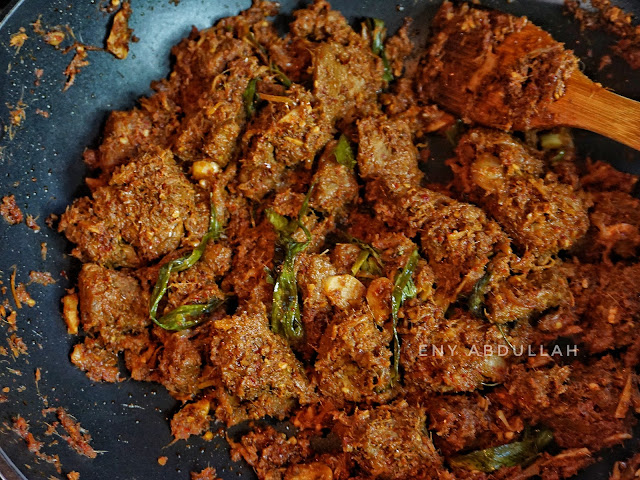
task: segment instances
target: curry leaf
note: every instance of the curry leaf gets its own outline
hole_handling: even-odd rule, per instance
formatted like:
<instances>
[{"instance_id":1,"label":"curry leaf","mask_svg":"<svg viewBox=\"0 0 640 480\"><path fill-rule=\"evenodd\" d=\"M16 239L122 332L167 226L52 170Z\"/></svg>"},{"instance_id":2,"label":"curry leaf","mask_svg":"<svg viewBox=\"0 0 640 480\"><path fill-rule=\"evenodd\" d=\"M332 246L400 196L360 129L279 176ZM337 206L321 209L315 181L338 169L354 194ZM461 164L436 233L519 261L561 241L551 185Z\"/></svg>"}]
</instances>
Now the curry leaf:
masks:
<instances>
[{"instance_id":1,"label":"curry leaf","mask_svg":"<svg viewBox=\"0 0 640 480\"><path fill-rule=\"evenodd\" d=\"M342 134L339 139L337 144L333 152L337 162L342 165L350 169L354 169L356 165L356 161L353 150L347 138Z\"/></svg>"},{"instance_id":2,"label":"curry leaf","mask_svg":"<svg viewBox=\"0 0 640 480\"><path fill-rule=\"evenodd\" d=\"M384 21L374 18L368 18L365 25L368 30L371 37L371 48L373 53L382 59L384 70L383 75L383 79L388 83L393 80L393 76L390 65L384 47L384 42L386 31Z\"/></svg>"},{"instance_id":3,"label":"curry leaf","mask_svg":"<svg viewBox=\"0 0 640 480\"><path fill-rule=\"evenodd\" d=\"M245 90L242 95L247 116L250 117L255 113L257 97L256 93L257 91L257 78L254 78L249 81L247 86Z\"/></svg>"},{"instance_id":4,"label":"curry leaf","mask_svg":"<svg viewBox=\"0 0 640 480\"><path fill-rule=\"evenodd\" d=\"M157 314L160 303L167 291L170 277L172 273L186 270L192 267L200 258L204 252L209 241L217 239L221 235L223 228L217 217L216 208L212 201L210 208L209 228L207 232L203 237L197 247L189 254L169 262L161 267L158 274L158 279L152 291L149 316L152 321L161 327L170 330L178 330L191 327L185 326L178 328L179 325L189 325L197 315L196 313L203 305L184 305L157 320ZM176 311L182 309L182 310L176 313L175 317L166 318ZM207 313L215 308L211 308L207 311L202 310L201 314ZM212 299L207 305L215 301L223 302L218 299ZM189 309L184 307L195 307ZM187 321L187 317L192 319Z\"/></svg>"},{"instance_id":5,"label":"curry leaf","mask_svg":"<svg viewBox=\"0 0 640 480\"><path fill-rule=\"evenodd\" d=\"M418 250L416 249L410 255L403 269L396 277L392 294L391 303L392 324L393 338L393 351L392 374L391 381L393 386L399 380L400 341L397 330L398 316L399 311L403 303L407 300L415 297L417 293L412 277L417 265L419 258Z\"/></svg>"},{"instance_id":6,"label":"curry leaf","mask_svg":"<svg viewBox=\"0 0 640 480\"><path fill-rule=\"evenodd\" d=\"M279 234L280 242L285 247L285 258L279 274L274 283L272 312L271 313L271 327L274 332L281 335L286 339L292 342L300 341L304 335L304 330L302 325L295 266L296 257L309 246L311 239L311 234L303 222L309 208L309 201L314 185L312 184L302 204L296 221L289 221L283 216L273 211L266 211L267 217ZM293 240L292 235L298 227L302 230L306 239L303 243Z\"/></svg>"},{"instance_id":7,"label":"curry leaf","mask_svg":"<svg viewBox=\"0 0 640 480\"><path fill-rule=\"evenodd\" d=\"M531 433L526 432L522 441L502 445L472 452L454 457L449 462L451 466L472 470L476 470L487 473L497 470L503 467L510 467L528 464L536 458L553 439L553 434L550 430L544 429Z\"/></svg>"},{"instance_id":8,"label":"curry leaf","mask_svg":"<svg viewBox=\"0 0 640 480\"><path fill-rule=\"evenodd\" d=\"M224 303L225 299L220 299L214 297L204 304L190 304L180 306L166 314L156 321L158 325L167 330L177 331L192 328L202 323L206 319L205 315L212 312Z\"/></svg>"},{"instance_id":9,"label":"curry leaf","mask_svg":"<svg viewBox=\"0 0 640 480\"><path fill-rule=\"evenodd\" d=\"M485 318L484 310L485 296L491 277L491 272L487 270L483 276L477 281L473 288L468 300L468 306L470 311L478 318Z\"/></svg>"}]
</instances>

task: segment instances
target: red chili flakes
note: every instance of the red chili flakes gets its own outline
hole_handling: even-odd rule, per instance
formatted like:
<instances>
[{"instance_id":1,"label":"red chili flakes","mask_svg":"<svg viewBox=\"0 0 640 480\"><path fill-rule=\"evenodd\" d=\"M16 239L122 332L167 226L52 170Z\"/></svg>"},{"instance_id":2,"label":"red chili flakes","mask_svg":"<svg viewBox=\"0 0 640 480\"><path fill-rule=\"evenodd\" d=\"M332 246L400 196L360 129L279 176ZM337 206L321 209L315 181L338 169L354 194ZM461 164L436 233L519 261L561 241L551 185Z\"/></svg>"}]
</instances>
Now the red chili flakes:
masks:
<instances>
[{"instance_id":1,"label":"red chili flakes","mask_svg":"<svg viewBox=\"0 0 640 480\"><path fill-rule=\"evenodd\" d=\"M81 473L74 471L67 473L67 479L70 480L79 480L80 478L80 474Z\"/></svg>"},{"instance_id":2,"label":"red chili flakes","mask_svg":"<svg viewBox=\"0 0 640 480\"><path fill-rule=\"evenodd\" d=\"M48 249L46 242L42 242L40 246L41 253L41 257L43 261L46 261Z\"/></svg>"},{"instance_id":3,"label":"red chili flakes","mask_svg":"<svg viewBox=\"0 0 640 480\"><path fill-rule=\"evenodd\" d=\"M3 196L0 206L0 214L9 224L14 225L19 223L23 221L23 214L19 207L17 206L14 195Z\"/></svg>"},{"instance_id":4,"label":"red chili flakes","mask_svg":"<svg viewBox=\"0 0 640 480\"><path fill-rule=\"evenodd\" d=\"M50 115L48 111L37 108L35 112L37 114L43 117L44 118L49 118Z\"/></svg>"},{"instance_id":5,"label":"red chili flakes","mask_svg":"<svg viewBox=\"0 0 640 480\"><path fill-rule=\"evenodd\" d=\"M157 461L159 465L164 466L165 466L168 460L168 457L164 456L160 456L162 457L158 457Z\"/></svg>"}]
</instances>

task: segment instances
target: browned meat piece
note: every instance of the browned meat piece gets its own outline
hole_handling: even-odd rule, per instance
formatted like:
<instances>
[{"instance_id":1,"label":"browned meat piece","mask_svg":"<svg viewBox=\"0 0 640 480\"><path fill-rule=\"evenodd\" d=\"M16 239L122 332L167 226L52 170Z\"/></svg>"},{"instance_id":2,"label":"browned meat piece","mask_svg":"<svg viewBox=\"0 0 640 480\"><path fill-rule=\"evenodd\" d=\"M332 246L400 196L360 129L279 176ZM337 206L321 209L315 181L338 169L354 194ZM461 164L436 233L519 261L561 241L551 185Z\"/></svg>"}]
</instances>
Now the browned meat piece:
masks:
<instances>
[{"instance_id":1,"label":"browned meat piece","mask_svg":"<svg viewBox=\"0 0 640 480\"><path fill-rule=\"evenodd\" d=\"M432 397L426 405L429 421L429 427L434 433L434 444L448 457L462 451L469 451L503 444L516 440L525 427L524 423L517 412L504 409L502 405L493 401L491 395L483 396L479 393L467 395L440 395Z\"/></svg>"},{"instance_id":2,"label":"browned meat piece","mask_svg":"<svg viewBox=\"0 0 640 480\"><path fill-rule=\"evenodd\" d=\"M198 382L202 369L202 354L196 342L190 341L190 331L172 333L156 327L162 347L158 360L157 368L153 375L153 380L163 384L173 397L184 401L192 399L199 390Z\"/></svg>"},{"instance_id":3,"label":"browned meat piece","mask_svg":"<svg viewBox=\"0 0 640 480\"><path fill-rule=\"evenodd\" d=\"M248 126L242 141L246 148L242 155L239 177L240 182L239 189L245 196L253 200L260 200L270 191L282 188L287 168L302 164L310 168L316 154L331 138L331 127L318 113L312 104L313 96L302 87L295 85L275 100L272 97L267 106L261 109L255 118Z\"/></svg>"},{"instance_id":4,"label":"browned meat piece","mask_svg":"<svg viewBox=\"0 0 640 480\"><path fill-rule=\"evenodd\" d=\"M313 255L301 254L296 263L298 285L304 300L301 305L302 317L305 334L305 343L308 348L303 349L308 354L318 349L322 335L331 319L332 308L323 288L326 279L336 274L336 271L326 255Z\"/></svg>"},{"instance_id":5,"label":"browned meat piece","mask_svg":"<svg viewBox=\"0 0 640 480\"><path fill-rule=\"evenodd\" d=\"M391 379L391 352L390 347L391 337L388 331L380 331L372 315L366 310L334 314L333 321L321 337L318 355L314 368L316 380L320 393L337 405L343 405L347 402L381 402L394 394L389 388Z\"/></svg>"},{"instance_id":6,"label":"browned meat piece","mask_svg":"<svg viewBox=\"0 0 640 480\"><path fill-rule=\"evenodd\" d=\"M579 337L590 353L599 353L610 350L636 346L640 341L640 325L637 319L640 315L640 264L626 266L622 264L608 265L573 264L567 263L564 267L575 303L575 311L582 321L583 332Z\"/></svg>"},{"instance_id":7,"label":"browned meat piece","mask_svg":"<svg viewBox=\"0 0 640 480\"><path fill-rule=\"evenodd\" d=\"M315 186L311 201L312 206L330 215L336 215L343 214L346 206L355 200L358 196L358 186L355 173L352 169L337 162L334 153L337 142L329 142L318 162L317 170L313 178L312 182Z\"/></svg>"},{"instance_id":8,"label":"browned meat piece","mask_svg":"<svg viewBox=\"0 0 640 480\"><path fill-rule=\"evenodd\" d=\"M516 17L500 12L474 8L465 2L457 7L447 0L441 7L432 23L432 42L424 60L420 86L424 100L439 102L468 122L472 121L505 130L529 130L548 122L549 113L545 114L549 105L564 94L566 81L577 68L577 58L560 43L555 41L549 34L533 24L525 17Z\"/></svg>"},{"instance_id":9,"label":"browned meat piece","mask_svg":"<svg viewBox=\"0 0 640 480\"><path fill-rule=\"evenodd\" d=\"M504 274L504 263L511 255L508 239L497 223L488 219L484 212L476 206L454 200L444 195L425 188L411 188L401 193L397 193L387 188L379 181L369 182L367 189L367 198L375 203L374 208L379 217L391 228L401 230L408 238L420 233L421 248L435 273L437 286L436 295L440 301L445 303L454 300L459 294L468 294L474 285L482 276L491 259L491 270L498 275Z\"/></svg>"},{"instance_id":10,"label":"browned meat piece","mask_svg":"<svg viewBox=\"0 0 640 480\"><path fill-rule=\"evenodd\" d=\"M232 218L227 229L233 251L231 270L225 277L222 284L225 290L233 290L238 297L239 302L245 302L252 298L257 301L261 301L266 304L270 303L272 295L273 287L267 283L267 273L264 268L272 269L274 265L273 260L277 235L271 223L266 220L252 228L246 219Z\"/></svg>"},{"instance_id":11,"label":"browned meat piece","mask_svg":"<svg viewBox=\"0 0 640 480\"><path fill-rule=\"evenodd\" d=\"M282 479L289 464L298 464L312 453L308 440L299 441L296 437L287 438L286 434L278 432L270 426L256 428L241 438L239 442L232 442L231 458L235 461L244 460L253 467L259 479ZM322 480L322 477L310 477L315 478Z\"/></svg>"},{"instance_id":12,"label":"browned meat piece","mask_svg":"<svg viewBox=\"0 0 640 480\"><path fill-rule=\"evenodd\" d=\"M120 271L113 270L96 264L87 263L83 265L78 280L78 290L81 325L84 331L91 335L100 337L104 344L117 351L122 348L125 336L134 336L146 332L146 327L150 324L149 313L149 294L142 289L137 279Z\"/></svg>"},{"instance_id":13,"label":"browned meat piece","mask_svg":"<svg viewBox=\"0 0 640 480\"><path fill-rule=\"evenodd\" d=\"M107 186L99 187L93 194L91 199L85 197L78 200L62 215L58 230L64 232L68 239L77 244L73 254L84 261L92 261L109 266L139 266L141 262L155 259L177 248L185 234L184 222L195 209L194 190L168 151L159 151L152 153L147 153L138 159L118 168L110 178Z\"/></svg>"},{"instance_id":14,"label":"browned meat piece","mask_svg":"<svg viewBox=\"0 0 640 480\"><path fill-rule=\"evenodd\" d=\"M592 196L595 205L589 214L591 225L587 235L582 244L577 247L582 258L594 261L603 260L608 263L612 254L627 259L636 258L640 244L640 200L622 191L606 191L604 192L594 192Z\"/></svg>"},{"instance_id":15,"label":"browned meat piece","mask_svg":"<svg viewBox=\"0 0 640 480\"><path fill-rule=\"evenodd\" d=\"M490 321L501 324L529 318L534 312L543 312L548 309L563 304L570 303L571 294L566 279L557 266L540 270L534 270L522 275L515 275L498 284L487 293L485 313Z\"/></svg>"},{"instance_id":16,"label":"browned meat piece","mask_svg":"<svg viewBox=\"0 0 640 480\"><path fill-rule=\"evenodd\" d=\"M172 55L176 60L168 81L173 100L180 106L186 117L198 111L201 107L200 100L206 92L211 92L211 83L217 75L222 74L226 67L235 60L250 57L252 52L249 43L230 36L224 33L224 26L219 24L215 27L201 31L194 28L189 37L183 40L179 44L172 48Z\"/></svg>"},{"instance_id":17,"label":"browned meat piece","mask_svg":"<svg viewBox=\"0 0 640 480\"><path fill-rule=\"evenodd\" d=\"M141 107L126 111L114 111L110 114L104 127L102 144L95 150L85 150L84 155L85 163L91 168L98 169L107 172L112 172L115 167L128 162L138 156L140 152L158 147L167 147L170 135L175 128L178 108L165 92L159 92L148 98L144 98L140 100Z\"/></svg>"},{"instance_id":18,"label":"browned meat piece","mask_svg":"<svg viewBox=\"0 0 640 480\"><path fill-rule=\"evenodd\" d=\"M379 113L376 97L383 85L383 66L380 58L371 54L370 46L363 42L358 36L359 41L347 46L336 43L321 43L313 52L314 86L314 94L320 108L321 115L330 125L343 118L347 124L358 118Z\"/></svg>"},{"instance_id":19,"label":"browned meat piece","mask_svg":"<svg viewBox=\"0 0 640 480\"><path fill-rule=\"evenodd\" d=\"M108 349L99 341L90 337L86 337L83 343L76 344L71 355L71 360L73 364L86 373L89 378L93 381L116 382L122 380L119 373L118 362L118 356L112 350Z\"/></svg>"},{"instance_id":20,"label":"browned meat piece","mask_svg":"<svg viewBox=\"0 0 640 480\"><path fill-rule=\"evenodd\" d=\"M503 380L507 372L508 358L511 354L511 350L497 327L468 313L458 310L451 314L450 318L445 318L440 310L429 304L405 309L405 314L411 323L411 327L402 333L401 362L405 371L404 380L406 385L416 391L439 392L460 392L477 390L484 383L499 382Z\"/></svg>"},{"instance_id":21,"label":"browned meat piece","mask_svg":"<svg viewBox=\"0 0 640 480\"><path fill-rule=\"evenodd\" d=\"M639 176L619 171L609 164L601 161L597 161L592 163L590 161L587 165L588 173L581 178L582 187L588 190L599 191L618 191L631 194L639 179Z\"/></svg>"},{"instance_id":22,"label":"browned meat piece","mask_svg":"<svg viewBox=\"0 0 640 480\"><path fill-rule=\"evenodd\" d=\"M314 2L305 9L296 10L294 13L295 20L290 24L291 36L302 38L314 42L324 42L328 40L332 40L344 45L351 42L357 34L353 31L345 17L338 11L332 10L329 2L322 0L314 0Z\"/></svg>"},{"instance_id":23,"label":"browned meat piece","mask_svg":"<svg viewBox=\"0 0 640 480\"><path fill-rule=\"evenodd\" d=\"M209 409L210 411L210 401L205 398L195 402L186 404L175 414L171 420L171 432L176 440L186 440L192 435L199 435L205 432L208 428L210 424Z\"/></svg>"},{"instance_id":24,"label":"browned meat piece","mask_svg":"<svg viewBox=\"0 0 640 480\"><path fill-rule=\"evenodd\" d=\"M200 108L183 119L173 142L173 150L181 160L191 162L214 162L217 167L225 167L237 151L237 140L246 123L247 117L243 95L250 81L259 74L259 67L256 59L251 57L247 59L239 59L229 63L224 71L216 76L210 91L205 91L203 95L198 101Z\"/></svg>"},{"instance_id":25,"label":"browned meat piece","mask_svg":"<svg viewBox=\"0 0 640 480\"><path fill-rule=\"evenodd\" d=\"M456 187L489 212L498 222L522 252L544 257L569 248L586 233L589 223L587 214L588 202L582 193L565 184L559 183L552 173L542 177L543 165L538 152L527 147L506 133L482 129L473 129L461 138L456 151L457 156L450 164L456 176Z\"/></svg>"},{"instance_id":26,"label":"browned meat piece","mask_svg":"<svg viewBox=\"0 0 640 480\"><path fill-rule=\"evenodd\" d=\"M212 342L210 353L211 361L220 372L220 377L224 387L241 401L246 403L249 417L254 419L269 415L281 419L298 403L308 403L313 395L301 363L297 359L284 339L271 331L264 306L259 305L232 317L228 317L214 322L216 337Z\"/></svg>"},{"instance_id":27,"label":"browned meat piece","mask_svg":"<svg viewBox=\"0 0 640 480\"><path fill-rule=\"evenodd\" d=\"M555 440L561 448L587 448L594 451L617 444L631 437L632 428L635 423L633 407L640 405L640 394L637 389L637 378L631 369L623 367L621 363L610 356L606 356L600 359L584 364L576 362L570 367L553 367L549 369L539 370L530 369L522 365L515 366L505 384L505 389L499 392L500 401L507 405L511 404L518 408L524 419L534 425L540 423L552 429Z\"/></svg>"},{"instance_id":28,"label":"browned meat piece","mask_svg":"<svg viewBox=\"0 0 640 480\"><path fill-rule=\"evenodd\" d=\"M386 183L391 190L403 190L413 186L419 186L423 175L418 166L418 155L417 150L412 141L411 132L407 123L401 120L394 121L383 118L368 117L358 122L359 143L358 158L359 175L366 180L379 180Z\"/></svg>"},{"instance_id":29,"label":"browned meat piece","mask_svg":"<svg viewBox=\"0 0 640 480\"><path fill-rule=\"evenodd\" d=\"M230 269L232 252L229 248L214 242L209 242L200 260L191 268L179 273L172 274L168 285L166 313L181 305L199 303L203 303L212 298L223 298L224 296L216 282Z\"/></svg>"},{"instance_id":30,"label":"browned meat piece","mask_svg":"<svg viewBox=\"0 0 640 480\"><path fill-rule=\"evenodd\" d=\"M371 479L408 479L413 478L426 471L431 473L424 478L438 478L438 470L442 468L442 461L425 430L426 415L424 409L408 405L406 401L401 400L389 405L384 405L368 410L356 410L352 416L340 415L336 431L342 440L344 450L353 454L357 463Z\"/></svg>"}]
</instances>

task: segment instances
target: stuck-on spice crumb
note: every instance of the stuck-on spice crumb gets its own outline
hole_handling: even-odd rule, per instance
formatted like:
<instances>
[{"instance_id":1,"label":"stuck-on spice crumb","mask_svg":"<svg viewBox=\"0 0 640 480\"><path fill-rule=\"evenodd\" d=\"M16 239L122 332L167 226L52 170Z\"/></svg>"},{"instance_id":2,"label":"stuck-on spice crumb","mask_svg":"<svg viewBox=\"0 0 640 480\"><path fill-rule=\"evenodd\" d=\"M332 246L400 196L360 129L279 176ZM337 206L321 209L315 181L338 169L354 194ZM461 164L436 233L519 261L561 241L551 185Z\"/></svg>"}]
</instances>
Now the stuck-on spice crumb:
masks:
<instances>
[{"instance_id":1,"label":"stuck-on spice crumb","mask_svg":"<svg viewBox=\"0 0 640 480\"><path fill-rule=\"evenodd\" d=\"M53 277L50 272L30 271L29 276L32 283L37 283L41 285L47 286L57 282Z\"/></svg>"},{"instance_id":2,"label":"stuck-on spice crumb","mask_svg":"<svg viewBox=\"0 0 640 480\"><path fill-rule=\"evenodd\" d=\"M26 225L35 232L39 232L41 228L40 227L37 223L35 218L30 214L28 214L26 218Z\"/></svg>"},{"instance_id":3,"label":"stuck-on spice crumb","mask_svg":"<svg viewBox=\"0 0 640 480\"><path fill-rule=\"evenodd\" d=\"M24 27L20 27L18 32L11 35L10 40L10 46L16 48L16 54L18 54L24 43L28 38Z\"/></svg>"},{"instance_id":4,"label":"stuck-on spice crumb","mask_svg":"<svg viewBox=\"0 0 640 480\"><path fill-rule=\"evenodd\" d=\"M130 3L128 1L122 3L120 10L115 14L110 32L106 42L106 49L118 59L124 59L127 57L129 49L129 43L133 31L128 27L128 21L132 11Z\"/></svg>"},{"instance_id":5,"label":"stuck-on spice crumb","mask_svg":"<svg viewBox=\"0 0 640 480\"><path fill-rule=\"evenodd\" d=\"M79 321L78 310L78 297L77 292L73 291L62 298L63 310L63 317L67 326L68 333L74 335L78 334Z\"/></svg>"},{"instance_id":6,"label":"stuck-on spice crumb","mask_svg":"<svg viewBox=\"0 0 640 480\"><path fill-rule=\"evenodd\" d=\"M2 198L2 202L0 205L0 214L9 224L14 225L19 223L23 221L23 214L19 207L17 206L14 195L7 195Z\"/></svg>"}]
</instances>

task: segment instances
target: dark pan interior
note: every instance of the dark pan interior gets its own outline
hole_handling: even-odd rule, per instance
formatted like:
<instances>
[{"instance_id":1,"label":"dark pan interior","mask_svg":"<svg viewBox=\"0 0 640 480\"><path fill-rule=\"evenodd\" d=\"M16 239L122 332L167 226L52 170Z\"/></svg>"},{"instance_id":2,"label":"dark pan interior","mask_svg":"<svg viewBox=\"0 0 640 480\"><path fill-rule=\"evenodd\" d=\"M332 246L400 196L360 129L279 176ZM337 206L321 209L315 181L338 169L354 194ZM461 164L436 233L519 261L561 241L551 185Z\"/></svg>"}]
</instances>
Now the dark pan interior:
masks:
<instances>
[{"instance_id":1,"label":"dark pan interior","mask_svg":"<svg viewBox=\"0 0 640 480\"><path fill-rule=\"evenodd\" d=\"M102 52L91 52L90 65L81 72L71 90L61 92L65 79L62 73L70 58L43 42L28 26L40 16L45 25L69 24L82 42L102 46L109 18L98 9L100 1L12 1L0 26L0 121L5 125L9 118L7 104L15 105L21 98L27 106L25 122L11 141L6 133L0 140L0 196L14 194L22 211L35 216L42 230L36 233L23 224L11 227L0 220L0 279L6 287L15 264L18 282L27 282L29 270L50 271L58 281L50 286L30 285L29 290L38 304L18 311L18 335L24 339L30 356L0 357L0 390L9 386L8 401L0 405L0 479L47 478L56 472L52 466L35 460L21 439L7 428L14 416L21 415L30 421L33 433L45 442L43 452L60 455L64 474L75 469L84 480L187 479L190 472L214 465L222 478L255 478L248 466L230 461L224 432L208 442L198 438L171 444L168 420L178 405L159 385L126 381L116 384L95 384L69 363L69 351L76 340L68 335L60 314L60 298L73 284L79 264L68 256L69 245L60 235L45 226L44 220L52 213L60 214L71 200L81 193L85 169L80 156L85 146L95 144L109 110L131 108L138 97L150 92L149 83L168 74L170 47L189 33L192 24L203 29L218 19L248 7L250 1L230 0L132 0L133 14L130 23L140 41L131 45L131 53L124 62ZM619 93L640 100L640 75L614 56L613 64L599 73L598 64L609 40L604 34L582 34L574 21L562 14L561 1L530 0L484 0L483 4L517 14L525 14L571 48L583 59L585 73ZM441 0L333 0L332 5L353 20L372 15L384 19L392 32L398 28L404 16L413 16L417 42L425 42L429 22ZM63 406L93 435L92 446L103 452L93 461L75 454L61 439L57 445L49 445L55 438L44 436L46 418L41 415L45 397L50 407ZM610 162L622 170L640 174L640 154L604 138L584 132L576 132L576 142L583 154ZM580 475L584 479L607 479L612 462L640 449L637 438L608 454L601 464ZM18 54L9 44L9 37L23 26L30 35ZM451 152L442 138L431 139L436 158L443 159ZM282 1L283 15L276 20L285 27L297 1ZM640 15L639 0L618 0L617 4ZM428 172L433 180L446 172L434 163ZM36 67L44 70L39 86L34 85ZM45 261L41 257L41 242L47 242L48 255ZM43 376L36 386L34 372L39 367ZM3 347L7 329L4 323L0 328ZM49 111L49 119L35 113L37 109ZM169 457L165 466L158 465L159 456ZM9 458L23 474L19 474L7 463Z\"/></svg>"}]
</instances>

